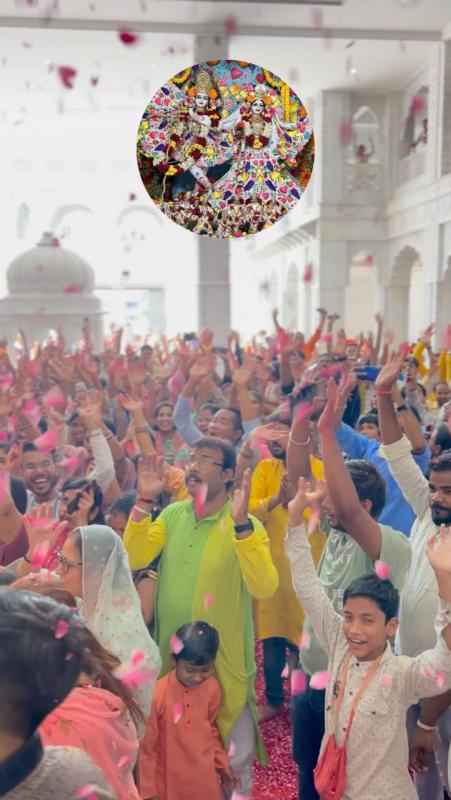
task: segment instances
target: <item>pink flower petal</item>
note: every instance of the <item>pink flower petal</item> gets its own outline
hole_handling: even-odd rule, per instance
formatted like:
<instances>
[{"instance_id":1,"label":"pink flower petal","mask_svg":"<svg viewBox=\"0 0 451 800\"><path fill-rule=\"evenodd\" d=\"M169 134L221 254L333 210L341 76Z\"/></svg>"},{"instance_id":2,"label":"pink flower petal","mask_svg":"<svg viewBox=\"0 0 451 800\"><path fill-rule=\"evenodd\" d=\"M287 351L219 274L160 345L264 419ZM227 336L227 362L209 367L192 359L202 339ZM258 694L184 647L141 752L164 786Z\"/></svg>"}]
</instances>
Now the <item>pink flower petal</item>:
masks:
<instances>
[{"instance_id":1,"label":"pink flower petal","mask_svg":"<svg viewBox=\"0 0 451 800\"><path fill-rule=\"evenodd\" d=\"M137 650L132 651L130 660L132 666L136 666L142 663L145 659L145 654L143 650L141 650L137 649Z\"/></svg>"},{"instance_id":2,"label":"pink flower petal","mask_svg":"<svg viewBox=\"0 0 451 800\"><path fill-rule=\"evenodd\" d=\"M170 652L177 655L178 654L183 650L184 646L183 642L180 640L181 639L174 634L170 637Z\"/></svg>"},{"instance_id":3,"label":"pink flower petal","mask_svg":"<svg viewBox=\"0 0 451 800\"><path fill-rule=\"evenodd\" d=\"M330 672L326 670L324 671L320 671L311 676L310 682L310 686L312 689L321 690L326 688L329 682L330 676Z\"/></svg>"},{"instance_id":4,"label":"pink flower petal","mask_svg":"<svg viewBox=\"0 0 451 800\"><path fill-rule=\"evenodd\" d=\"M410 114L414 116L420 116L423 114L425 107L425 99L424 94L418 92L413 98L410 105Z\"/></svg>"},{"instance_id":5,"label":"pink flower petal","mask_svg":"<svg viewBox=\"0 0 451 800\"><path fill-rule=\"evenodd\" d=\"M311 410L311 403L303 402L296 406L294 414L294 419L299 423L303 421L309 414Z\"/></svg>"},{"instance_id":6,"label":"pink flower petal","mask_svg":"<svg viewBox=\"0 0 451 800\"><path fill-rule=\"evenodd\" d=\"M136 44L139 40L139 36L131 31L124 29L118 30L118 35L120 40L123 44L128 46Z\"/></svg>"},{"instance_id":7,"label":"pink flower petal","mask_svg":"<svg viewBox=\"0 0 451 800\"><path fill-rule=\"evenodd\" d=\"M380 681L382 685L386 688L389 688L393 683L393 677L387 674L383 674Z\"/></svg>"},{"instance_id":8,"label":"pink flower petal","mask_svg":"<svg viewBox=\"0 0 451 800\"><path fill-rule=\"evenodd\" d=\"M70 652L66 654L65 659L67 661L69 661L73 659L74 655L74 653L72 652Z\"/></svg>"},{"instance_id":9,"label":"pink flower petal","mask_svg":"<svg viewBox=\"0 0 451 800\"><path fill-rule=\"evenodd\" d=\"M281 676L284 680L285 679L289 677L289 668L288 664L285 664L285 666L281 673Z\"/></svg>"},{"instance_id":10,"label":"pink flower petal","mask_svg":"<svg viewBox=\"0 0 451 800\"><path fill-rule=\"evenodd\" d=\"M68 458L64 458L61 462L61 466L68 470L70 470L74 469L78 467L80 463L80 457L76 456Z\"/></svg>"},{"instance_id":11,"label":"pink flower petal","mask_svg":"<svg viewBox=\"0 0 451 800\"><path fill-rule=\"evenodd\" d=\"M49 452L55 449L59 436L58 430L54 429L49 429L48 431L40 436L34 440L34 444L37 449L42 452Z\"/></svg>"},{"instance_id":12,"label":"pink flower petal","mask_svg":"<svg viewBox=\"0 0 451 800\"><path fill-rule=\"evenodd\" d=\"M83 798L86 800L99 800L96 791L99 788L94 784L89 784L79 788L76 792L76 798Z\"/></svg>"},{"instance_id":13,"label":"pink flower petal","mask_svg":"<svg viewBox=\"0 0 451 800\"><path fill-rule=\"evenodd\" d=\"M66 636L69 630L69 625L67 621L65 620L59 620L56 627L54 635L56 639L60 639Z\"/></svg>"},{"instance_id":14,"label":"pink flower petal","mask_svg":"<svg viewBox=\"0 0 451 800\"><path fill-rule=\"evenodd\" d=\"M343 147L346 147L350 145L353 139L353 124L351 119L345 119L341 121L340 128L340 142Z\"/></svg>"},{"instance_id":15,"label":"pink flower petal","mask_svg":"<svg viewBox=\"0 0 451 800\"><path fill-rule=\"evenodd\" d=\"M120 769L131 764L131 760L132 760L130 756L123 756L116 765L117 769Z\"/></svg>"},{"instance_id":16,"label":"pink flower petal","mask_svg":"<svg viewBox=\"0 0 451 800\"><path fill-rule=\"evenodd\" d=\"M293 670L291 677L291 692L293 696L300 694L306 691L307 684L306 677L305 673L301 670Z\"/></svg>"},{"instance_id":17,"label":"pink flower petal","mask_svg":"<svg viewBox=\"0 0 451 800\"><path fill-rule=\"evenodd\" d=\"M308 264L305 268L303 278L304 283L308 283L312 282L313 276L313 266L312 264Z\"/></svg>"},{"instance_id":18,"label":"pink flower petal","mask_svg":"<svg viewBox=\"0 0 451 800\"><path fill-rule=\"evenodd\" d=\"M232 741L231 740L227 753L228 757L231 758L235 755L236 749L235 743Z\"/></svg>"},{"instance_id":19,"label":"pink flower petal","mask_svg":"<svg viewBox=\"0 0 451 800\"><path fill-rule=\"evenodd\" d=\"M135 201L137 197L135 193L130 193L129 196L129 201L131 202Z\"/></svg>"},{"instance_id":20,"label":"pink flower petal","mask_svg":"<svg viewBox=\"0 0 451 800\"><path fill-rule=\"evenodd\" d=\"M157 677L155 670L145 666L133 666L130 664L125 664L114 671L115 676L125 685L131 689L135 689L144 686L148 684Z\"/></svg>"},{"instance_id":21,"label":"pink flower petal","mask_svg":"<svg viewBox=\"0 0 451 800\"><path fill-rule=\"evenodd\" d=\"M204 598L203 603L205 609L209 608L214 604L215 600L214 596L210 594L206 594Z\"/></svg>"},{"instance_id":22,"label":"pink flower petal","mask_svg":"<svg viewBox=\"0 0 451 800\"><path fill-rule=\"evenodd\" d=\"M368 254L365 259L365 265L369 266L373 266L374 264L374 258L372 254Z\"/></svg>"},{"instance_id":23,"label":"pink flower petal","mask_svg":"<svg viewBox=\"0 0 451 800\"><path fill-rule=\"evenodd\" d=\"M311 635L308 631L304 630L302 633L301 638L299 644L299 649L308 649L310 648L311 640Z\"/></svg>"},{"instance_id":24,"label":"pink flower petal","mask_svg":"<svg viewBox=\"0 0 451 800\"><path fill-rule=\"evenodd\" d=\"M390 576L390 570L388 565L384 561L377 560L375 563L375 572L378 578L382 580L387 580Z\"/></svg>"},{"instance_id":25,"label":"pink flower petal","mask_svg":"<svg viewBox=\"0 0 451 800\"><path fill-rule=\"evenodd\" d=\"M64 288L63 293L68 294L79 294L83 292L83 286L78 284L71 284Z\"/></svg>"},{"instance_id":26,"label":"pink flower petal","mask_svg":"<svg viewBox=\"0 0 451 800\"><path fill-rule=\"evenodd\" d=\"M62 83L65 88L72 89L74 85L74 80L77 74L77 70L72 67L66 66L59 66L57 72L58 70L58 75Z\"/></svg>"},{"instance_id":27,"label":"pink flower petal","mask_svg":"<svg viewBox=\"0 0 451 800\"><path fill-rule=\"evenodd\" d=\"M12 374L8 373L0 375L0 388L5 389L6 389L10 388L14 381L14 377Z\"/></svg>"},{"instance_id":28,"label":"pink flower petal","mask_svg":"<svg viewBox=\"0 0 451 800\"><path fill-rule=\"evenodd\" d=\"M180 720L183 714L183 707L181 703L176 703L174 706L174 723L177 724Z\"/></svg>"},{"instance_id":29,"label":"pink flower petal","mask_svg":"<svg viewBox=\"0 0 451 800\"><path fill-rule=\"evenodd\" d=\"M203 483L196 488L194 501L194 505L195 513L197 517L201 516L204 509L208 490L208 487L206 483Z\"/></svg>"},{"instance_id":30,"label":"pink flower petal","mask_svg":"<svg viewBox=\"0 0 451 800\"><path fill-rule=\"evenodd\" d=\"M438 687L441 688L444 686L446 677L445 672L442 672L438 673L436 682Z\"/></svg>"},{"instance_id":31,"label":"pink flower petal","mask_svg":"<svg viewBox=\"0 0 451 800\"><path fill-rule=\"evenodd\" d=\"M42 402L45 408L50 409L59 409L64 407L65 403L65 397L63 393L59 387L54 387L45 393L43 397Z\"/></svg>"},{"instance_id":32,"label":"pink flower petal","mask_svg":"<svg viewBox=\"0 0 451 800\"><path fill-rule=\"evenodd\" d=\"M239 28L239 24L237 18L231 15L224 20L224 32L228 35L233 35L238 33Z\"/></svg>"}]
</instances>

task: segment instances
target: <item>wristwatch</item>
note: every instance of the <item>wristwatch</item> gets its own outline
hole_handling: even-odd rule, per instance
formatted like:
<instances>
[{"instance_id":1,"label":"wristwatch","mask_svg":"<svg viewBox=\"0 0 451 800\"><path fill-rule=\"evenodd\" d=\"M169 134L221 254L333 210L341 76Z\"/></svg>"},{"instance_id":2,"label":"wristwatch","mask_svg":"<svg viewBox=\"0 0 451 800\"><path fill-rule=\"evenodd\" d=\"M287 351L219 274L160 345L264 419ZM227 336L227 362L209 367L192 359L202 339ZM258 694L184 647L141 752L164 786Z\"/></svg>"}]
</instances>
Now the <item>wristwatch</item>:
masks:
<instances>
[{"instance_id":1,"label":"wristwatch","mask_svg":"<svg viewBox=\"0 0 451 800\"><path fill-rule=\"evenodd\" d=\"M254 528L252 521L249 519L247 522L241 525L234 526L235 531L237 534L242 533L249 530L253 532Z\"/></svg>"},{"instance_id":2,"label":"wristwatch","mask_svg":"<svg viewBox=\"0 0 451 800\"><path fill-rule=\"evenodd\" d=\"M406 404L402 404L396 407L397 412L400 412L408 410L408 408Z\"/></svg>"}]
</instances>

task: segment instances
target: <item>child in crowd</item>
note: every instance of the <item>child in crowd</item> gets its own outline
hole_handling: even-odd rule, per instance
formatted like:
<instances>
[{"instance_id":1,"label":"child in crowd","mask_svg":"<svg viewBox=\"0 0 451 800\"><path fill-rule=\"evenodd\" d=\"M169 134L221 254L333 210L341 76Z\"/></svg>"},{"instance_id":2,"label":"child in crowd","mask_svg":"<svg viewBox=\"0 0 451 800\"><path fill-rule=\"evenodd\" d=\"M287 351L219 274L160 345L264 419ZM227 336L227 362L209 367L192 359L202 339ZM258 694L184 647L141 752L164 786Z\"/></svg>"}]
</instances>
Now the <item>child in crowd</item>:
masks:
<instances>
[{"instance_id":1,"label":"child in crowd","mask_svg":"<svg viewBox=\"0 0 451 800\"><path fill-rule=\"evenodd\" d=\"M143 800L192 800L196 798L207 798L211 800L223 800L221 783L226 791L232 791L236 784L235 776L229 766L228 757L223 747L215 721L221 702L221 689L214 675L214 663L219 646L219 637L216 630L204 622L193 622L178 629L174 637L173 656L174 669L157 682L154 692L151 715L148 722L147 731L141 743L139 762L139 790Z\"/></svg>"},{"instance_id":2,"label":"child in crowd","mask_svg":"<svg viewBox=\"0 0 451 800\"><path fill-rule=\"evenodd\" d=\"M108 788L101 771L82 750L71 747L43 747L37 726L67 697L79 678L85 641L79 618L68 609L49 598L30 593L7 589L0 593L0 795L5 800L72 800L81 794L82 787L92 784L92 795L101 800L112 800L115 796Z\"/></svg>"},{"instance_id":3,"label":"child in crowd","mask_svg":"<svg viewBox=\"0 0 451 800\"><path fill-rule=\"evenodd\" d=\"M289 528L286 545L296 593L311 620L317 637L328 658L328 674L312 676L317 682L317 688L323 688L326 681L326 730L315 775L315 787L322 800L416 800L417 794L408 772L408 748L406 726L407 708L420 697L434 697L451 688L451 534L442 526L438 535L429 540L426 552L437 579L440 602L436 625L438 637L435 647L414 658L394 655L389 642L396 632L399 594L389 579L383 580L373 574L357 578L343 592L343 618L336 613L317 575L304 528L303 514L306 508L319 503L320 491L312 492L310 485L301 478L296 496L289 504Z\"/></svg>"}]
</instances>

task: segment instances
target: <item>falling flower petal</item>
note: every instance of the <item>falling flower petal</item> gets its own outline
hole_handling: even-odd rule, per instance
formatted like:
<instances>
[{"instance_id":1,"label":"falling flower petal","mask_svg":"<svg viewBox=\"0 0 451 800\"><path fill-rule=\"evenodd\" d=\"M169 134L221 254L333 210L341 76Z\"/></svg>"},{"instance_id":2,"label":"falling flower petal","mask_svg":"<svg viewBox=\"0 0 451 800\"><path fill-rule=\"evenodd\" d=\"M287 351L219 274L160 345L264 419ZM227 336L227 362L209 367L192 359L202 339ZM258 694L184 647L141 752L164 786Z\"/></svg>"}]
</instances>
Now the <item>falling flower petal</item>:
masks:
<instances>
[{"instance_id":1,"label":"falling flower petal","mask_svg":"<svg viewBox=\"0 0 451 800\"><path fill-rule=\"evenodd\" d=\"M131 441L127 441L124 447L125 450L127 455L131 458L135 456L139 453L139 449L138 448L134 442L130 440Z\"/></svg>"},{"instance_id":2,"label":"falling flower petal","mask_svg":"<svg viewBox=\"0 0 451 800\"><path fill-rule=\"evenodd\" d=\"M282 671L281 673L281 677L284 679L288 678L289 676L289 668L288 664L285 664L285 666Z\"/></svg>"},{"instance_id":3,"label":"falling flower petal","mask_svg":"<svg viewBox=\"0 0 451 800\"><path fill-rule=\"evenodd\" d=\"M308 649L310 646L311 640L311 636L309 632L305 630L305 631L302 632L301 638L299 644L299 649Z\"/></svg>"},{"instance_id":4,"label":"falling flower petal","mask_svg":"<svg viewBox=\"0 0 451 800\"><path fill-rule=\"evenodd\" d=\"M407 342L403 342L400 346L399 350L400 354L401 355L405 358L406 358L410 355L411 351L411 345Z\"/></svg>"},{"instance_id":5,"label":"falling flower petal","mask_svg":"<svg viewBox=\"0 0 451 800\"><path fill-rule=\"evenodd\" d=\"M71 67L67 66L58 66L58 73L59 77L65 88L72 89L74 86L74 80L77 74L77 70Z\"/></svg>"},{"instance_id":6,"label":"falling flower petal","mask_svg":"<svg viewBox=\"0 0 451 800\"><path fill-rule=\"evenodd\" d=\"M137 197L135 193L130 193L129 196L129 201L131 202L135 201Z\"/></svg>"},{"instance_id":7,"label":"falling flower petal","mask_svg":"<svg viewBox=\"0 0 451 800\"><path fill-rule=\"evenodd\" d=\"M390 576L390 570L388 565L384 562L378 559L375 563L375 572L378 578L382 580L387 580Z\"/></svg>"},{"instance_id":8,"label":"falling flower petal","mask_svg":"<svg viewBox=\"0 0 451 800\"><path fill-rule=\"evenodd\" d=\"M123 756L116 765L117 769L120 769L131 764L131 757L129 756Z\"/></svg>"},{"instance_id":9,"label":"falling flower petal","mask_svg":"<svg viewBox=\"0 0 451 800\"><path fill-rule=\"evenodd\" d=\"M203 603L204 607L206 610L212 606L214 604L215 600L214 596L210 594L206 594L204 598Z\"/></svg>"},{"instance_id":10,"label":"falling flower petal","mask_svg":"<svg viewBox=\"0 0 451 800\"><path fill-rule=\"evenodd\" d=\"M67 661L69 661L73 659L74 655L74 653L72 652L70 652L66 654L65 659Z\"/></svg>"},{"instance_id":11,"label":"falling flower petal","mask_svg":"<svg viewBox=\"0 0 451 800\"><path fill-rule=\"evenodd\" d=\"M303 278L304 283L309 283L312 281L313 277L313 268L312 264L307 264L309 265L306 265L304 273Z\"/></svg>"},{"instance_id":12,"label":"falling flower petal","mask_svg":"<svg viewBox=\"0 0 451 800\"><path fill-rule=\"evenodd\" d=\"M199 517L202 513L204 509L208 490L208 487L206 483L203 483L196 488L194 503L194 507L196 516Z\"/></svg>"},{"instance_id":13,"label":"falling flower petal","mask_svg":"<svg viewBox=\"0 0 451 800\"><path fill-rule=\"evenodd\" d=\"M301 423L308 417L310 413L312 408L311 403L304 402L299 404L296 408L294 414L294 418L297 423Z\"/></svg>"},{"instance_id":14,"label":"falling flower petal","mask_svg":"<svg viewBox=\"0 0 451 800\"><path fill-rule=\"evenodd\" d=\"M319 671L312 675L310 682L310 686L312 689L321 690L326 688L328 684L330 677L330 672L326 670L324 671Z\"/></svg>"},{"instance_id":15,"label":"falling flower petal","mask_svg":"<svg viewBox=\"0 0 451 800\"><path fill-rule=\"evenodd\" d=\"M182 716L183 712L183 707L181 703L176 703L174 706L174 723L177 724L180 720Z\"/></svg>"},{"instance_id":16,"label":"falling flower petal","mask_svg":"<svg viewBox=\"0 0 451 800\"><path fill-rule=\"evenodd\" d=\"M184 646L183 642L181 641L179 637L174 634L170 637L170 652L177 655L178 654L183 650Z\"/></svg>"},{"instance_id":17,"label":"falling flower petal","mask_svg":"<svg viewBox=\"0 0 451 800\"><path fill-rule=\"evenodd\" d=\"M63 392L58 386L53 387L45 393L42 399L42 402L45 408L50 409L59 409L64 407L65 403L65 397Z\"/></svg>"},{"instance_id":18,"label":"falling flower petal","mask_svg":"<svg viewBox=\"0 0 451 800\"><path fill-rule=\"evenodd\" d=\"M55 429L49 429L48 431L40 436L34 440L34 444L37 449L42 452L49 452L55 449L59 436L59 431Z\"/></svg>"},{"instance_id":19,"label":"falling flower petal","mask_svg":"<svg viewBox=\"0 0 451 800\"><path fill-rule=\"evenodd\" d=\"M414 116L418 116L422 115L425 108L425 98L423 93L419 92L413 98L410 105L410 114Z\"/></svg>"},{"instance_id":20,"label":"falling flower petal","mask_svg":"<svg viewBox=\"0 0 451 800\"><path fill-rule=\"evenodd\" d=\"M145 666L133 666L130 664L124 664L114 671L114 675L125 685L131 689L135 689L144 686L148 684L157 677L155 670Z\"/></svg>"},{"instance_id":21,"label":"falling flower petal","mask_svg":"<svg viewBox=\"0 0 451 800\"><path fill-rule=\"evenodd\" d=\"M131 31L124 29L120 29L118 33L119 38L122 43L127 46L136 44L139 40L139 36Z\"/></svg>"},{"instance_id":22,"label":"falling flower petal","mask_svg":"<svg viewBox=\"0 0 451 800\"><path fill-rule=\"evenodd\" d=\"M145 659L145 654L143 650L137 650L139 649L132 651L130 660L132 666L136 666L143 662Z\"/></svg>"},{"instance_id":23,"label":"falling flower petal","mask_svg":"<svg viewBox=\"0 0 451 800\"><path fill-rule=\"evenodd\" d=\"M80 462L80 457L76 456L68 458L64 458L61 462L61 466L65 468L67 470L74 470L79 466Z\"/></svg>"},{"instance_id":24,"label":"falling flower petal","mask_svg":"<svg viewBox=\"0 0 451 800\"><path fill-rule=\"evenodd\" d=\"M311 9L311 11L312 23L314 27L322 28L323 26L323 14L322 9L318 9L314 8L315 9Z\"/></svg>"},{"instance_id":25,"label":"falling flower petal","mask_svg":"<svg viewBox=\"0 0 451 800\"><path fill-rule=\"evenodd\" d=\"M56 639L60 639L67 635L67 634L69 630L69 625L67 621L65 620L59 620L56 626L55 633L54 635Z\"/></svg>"},{"instance_id":26,"label":"falling flower petal","mask_svg":"<svg viewBox=\"0 0 451 800\"><path fill-rule=\"evenodd\" d=\"M14 377L12 374L8 373L0 376L0 388L5 389L6 389L10 388L14 381Z\"/></svg>"},{"instance_id":27,"label":"falling flower petal","mask_svg":"<svg viewBox=\"0 0 451 800\"><path fill-rule=\"evenodd\" d=\"M382 685L386 688L389 688L393 683L393 677L387 674L383 674L380 681Z\"/></svg>"},{"instance_id":28,"label":"falling flower petal","mask_svg":"<svg viewBox=\"0 0 451 800\"><path fill-rule=\"evenodd\" d=\"M293 696L300 694L306 691L307 684L306 677L305 673L301 670L293 670L291 677L291 692Z\"/></svg>"},{"instance_id":29,"label":"falling flower petal","mask_svg":"<svg viewBox=\"0 0 451 800\"><path fill-rule=\"evenodd\" d=\"M85 288L81 285L75 284L69 284L63 291L63 293L68 294L79 294L83 292L83 288Z\"/></svg>"},{"instance_id":30,"label":"falling flower petal","mask_svg":"<svg viewBox=\"0 0 451 800\"><path fill-rule=\"evenodd\" d=\"M235 756L236 748L235 744L232 740L231 742L228 749L227 754L229 758L233 758L234 754Z\"/></svg>"},{"instance_id":31,"label":"falling flower petal","mask_svg":"<svg viewBox=\"0 0 451 800\"><path fill-rule=\"evenodd\" d=\"M438 673L436 681L438 687L441 688L444 686L446 676L444 672L439 672L441 673Z\"/></svg>"},{"instance_id":32,"label":"falling flower petal","mask_svg":"<svg viewBox=\"0 0 451 800\"><path fill-rule=\"evenodd\" d=\"M365 259L365 265L368 266L373 266L374 264L374 258L372 254L368 254Z\"/></svg>"},{"instance_id":33,"label":"falling flower petal","mask_svg":"<svg viewBox=\"0 0 451 800\"><path fill-rule=\"evenodd\" d=\"M228 16L224 21L224 32L228 35L233 35L238 33L239 27L238 20L233 16Z\"/></svg>"},{"instance_id":34,"label":"falling flower petal","mask_svg":"<svg viewBox=\"0 0 451 800\"><path fill-rule=\"evenodd\" d=\"M76 792L76 798L83 798L86 800L98 800L98 795L96 794L97 786L93 784L89 784L79 788Z\"/></svg>"},{"instance_id":35,"label":"falling flower petal","mask_svg":"<svg viewBox=\"0 0 451 800\"><path fill-rule=\"evenodd\" d=\"M349 146L352 141L353 137L353 125L351 119L345 119L341 121L340 128L340 142L343 147Z\"/></svg>"},{"instance_id":36,"label":"falling flower petal","mask_svg":"<svg viewBox=\"0 0 451 800\"><path fill-rule=\"evenodd\" d=\"M95 87L97 84L99 80L99 77L97 76L92 76L91 75L90 80L91 85Z\"/></svg>"}]
</instances>

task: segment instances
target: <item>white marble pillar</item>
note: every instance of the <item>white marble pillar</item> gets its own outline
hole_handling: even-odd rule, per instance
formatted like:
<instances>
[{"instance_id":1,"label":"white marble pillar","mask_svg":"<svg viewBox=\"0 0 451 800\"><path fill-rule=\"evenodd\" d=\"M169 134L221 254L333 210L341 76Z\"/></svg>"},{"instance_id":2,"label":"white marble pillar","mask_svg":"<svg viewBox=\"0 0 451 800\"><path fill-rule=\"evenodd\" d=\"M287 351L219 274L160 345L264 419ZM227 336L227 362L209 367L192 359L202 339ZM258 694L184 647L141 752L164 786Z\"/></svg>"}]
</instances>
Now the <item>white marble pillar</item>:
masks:
<instances>
[{"instance_id":1,"label":"white marble pillar","mask_svg":"<svg viewBox=\"0 0 451 800\"><path fill-rule=\"evenodd\" d=\"M198 328L209 327L215 331L215 344L224 347L227 343L227 336L230 330L231 304L230 277L230 244L227 239L211 238L204 236L198 236ZM196 64L209 60L223 59L228 57L228 37L199 34L196 38L195 45L195 52Z\"/></svg>"}]
</instances>

